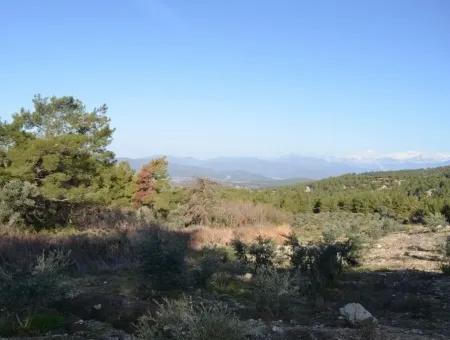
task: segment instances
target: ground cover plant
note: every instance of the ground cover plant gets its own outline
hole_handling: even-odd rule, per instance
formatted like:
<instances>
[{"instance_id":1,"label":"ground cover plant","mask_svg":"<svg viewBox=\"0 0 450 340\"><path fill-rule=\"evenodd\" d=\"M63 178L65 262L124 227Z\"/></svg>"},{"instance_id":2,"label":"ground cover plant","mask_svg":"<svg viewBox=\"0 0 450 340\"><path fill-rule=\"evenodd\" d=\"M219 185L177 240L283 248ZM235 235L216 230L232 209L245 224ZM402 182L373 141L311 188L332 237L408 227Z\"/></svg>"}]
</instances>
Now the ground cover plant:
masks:
<instances>
[{"instance_id":1,"label":"ground cover plant","mask_svg":"<svg viewBox=\"0 0 450 340\"><path fill-rule=\"evenodd\" d=\"M400 328L407 339L412 325L444 337L450 337L450 327L445 322L450 307L442 299L449 294L449 256L450 168L348 175L305 184L267 189L229 188L202 178L183 187L171 184L165 157L156 158L135 172L127 163L117 163L109 147L113 133L105 105L89 110L76 98L35 96L33 111L21 110L0 126L0 336L49 337L65 334L76 337L105 339L132 336L143 339L240 339L329 338L342 331L342 338L386 332L383 325ZM378 315L381 325L361 329L339 317L339 308L349 302L359 302ZM316 324L324 325L319 331Z\"/></svg>"}]
</instances>

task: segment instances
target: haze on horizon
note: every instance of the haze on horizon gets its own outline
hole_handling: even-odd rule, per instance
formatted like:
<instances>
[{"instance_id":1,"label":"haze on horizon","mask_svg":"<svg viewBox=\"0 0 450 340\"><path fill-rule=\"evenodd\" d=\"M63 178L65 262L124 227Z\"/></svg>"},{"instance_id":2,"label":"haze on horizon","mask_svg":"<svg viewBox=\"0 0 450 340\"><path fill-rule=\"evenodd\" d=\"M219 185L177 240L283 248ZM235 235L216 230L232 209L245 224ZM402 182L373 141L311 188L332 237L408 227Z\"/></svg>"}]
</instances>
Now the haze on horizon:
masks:
<instances>
[{"instance_id":1,"label":"haze on horizon","mask_svg":"<svg viewBox=\"0 0 450 340\"><path fill-rule=\"evenodd\" d=\"M115 132L112 148L119 157L144 157L156 154L199 157L234 156L276 157L289 154L339 156L380 157L387 155L421 155L434 158L450 154L450 100L450 3L446 1L378 1L374 2L346 1L252 1L200 2L135 0L126 2L96 1L63 2L54 0L32 1L5 2L0 10L0 117L5 120L22 106L30 107L33 95L39 93L45 96L73 95L92 107L107 103Z\"/></svg>"}]
</instances>

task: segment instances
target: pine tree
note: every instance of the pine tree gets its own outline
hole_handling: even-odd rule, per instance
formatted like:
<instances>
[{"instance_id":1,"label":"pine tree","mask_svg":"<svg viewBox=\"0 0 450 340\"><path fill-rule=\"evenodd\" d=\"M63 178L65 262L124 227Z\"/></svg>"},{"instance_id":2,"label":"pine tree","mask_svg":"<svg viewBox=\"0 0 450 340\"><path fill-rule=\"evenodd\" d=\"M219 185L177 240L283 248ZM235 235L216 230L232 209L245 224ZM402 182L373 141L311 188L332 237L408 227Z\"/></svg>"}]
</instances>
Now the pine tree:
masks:
<instances>
[{"instance_id":1,"label":"pine tree","mask_svg":"<svg viewBox=\"0 0 450 340\"><path fill-rule=\"evenodd\" d=\"M168 169L167 171L168 164L166 158L162 158L154 159L140 169L136 176L135 185L135 191L133 197L133 205L137 208L144 206L146 206L152 209L157 208L157 203L162 204L158 201L164 193L168 192L170 187L169 182Z\"/></svg>"}]
</instances>

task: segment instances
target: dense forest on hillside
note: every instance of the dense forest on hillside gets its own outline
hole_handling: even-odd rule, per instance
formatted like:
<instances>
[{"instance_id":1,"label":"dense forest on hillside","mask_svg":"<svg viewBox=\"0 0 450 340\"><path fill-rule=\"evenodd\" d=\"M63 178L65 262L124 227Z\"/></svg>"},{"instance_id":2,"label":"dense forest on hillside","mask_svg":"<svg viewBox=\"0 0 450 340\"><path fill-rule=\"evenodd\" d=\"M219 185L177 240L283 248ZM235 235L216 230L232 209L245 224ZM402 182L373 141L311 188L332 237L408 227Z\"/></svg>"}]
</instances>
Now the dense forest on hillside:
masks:
<instances>
[{"instance_id":1,"label":"dense forest on hillside","mask_svg":"<svg viewBox=\"0 0 450 340\"><path fill-rule=\"evenodd\" d=\"M277 207L292 213L346 211L356 213L378 213L384 216L392 217L405 222L424 223L427 216L443 214L450 220L450 167L440 167L442 168L386 172L378 172L359 174L350 174L309 183L264 190L227 190L223 192L224 197L231 198L237 198L259 202L270 203Z\"/></svg>"},{"instance_id":2,"label":"dense forest on hillside","mask_svg":"<svg viewBox=\"0 0 450 340\"><path fill-rule=\"evenodd\" d=\"M449 286L444 275L450 272L450 235L447 225L450 221L450 167L423 170L351 174L310 183L267 189L239 189L222 186L205 178L185 187L171 185L165 158L154 159L135 173L127 163L117 163L109 147L113 134L105 105L89 111L82 102L72 97L36 97L32 111L22 109L0 125L0 336L112 339L163 339L220 340L314 338L379 339L397 331L388 327L399 327L402 339L410 339L411 322L430 334L450 336L450 329L443 321L448 315L448 305L436 307L440 294L447 294ZM367 264L373 265L372 252L393 240L403 239L408 250L394 257L414 261L410 267L420 265L424 272L408 272L404 262L397 273L386 271L380 274ZM358 321L349 316L355 308L351 301L363 303L378 314L381 324L366 311ZM427 241L428 248L416 243L422 239ZM392 297L397 295L403 299L391 304ZM430 314L437 323L430 326Z\"/></svg>"}]
</instances>

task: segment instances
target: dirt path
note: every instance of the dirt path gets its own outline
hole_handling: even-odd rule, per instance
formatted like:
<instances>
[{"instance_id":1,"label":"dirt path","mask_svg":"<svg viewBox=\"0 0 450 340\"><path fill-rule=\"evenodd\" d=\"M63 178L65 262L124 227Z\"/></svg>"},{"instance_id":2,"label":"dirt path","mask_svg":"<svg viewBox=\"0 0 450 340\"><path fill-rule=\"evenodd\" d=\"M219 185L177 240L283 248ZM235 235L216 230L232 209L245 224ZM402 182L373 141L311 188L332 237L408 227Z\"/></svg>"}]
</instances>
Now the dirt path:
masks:
<instances>
[{"instance_id":1,"label":"dirt path","mask_svg":"<svg viewBox=\"0 0 450 340\"><path fill-rule=\"evenodd\" d=\"M378 240L367 252L363 259L363 268L370 270L416 270L432 272L439 271L439 266L442 259L442 253L443 245L447 236L450 236L450 227L435 232L431 232L423 227L413 226L408 232L396 233L388 235Z\"/></svg>"}]
</instances>

